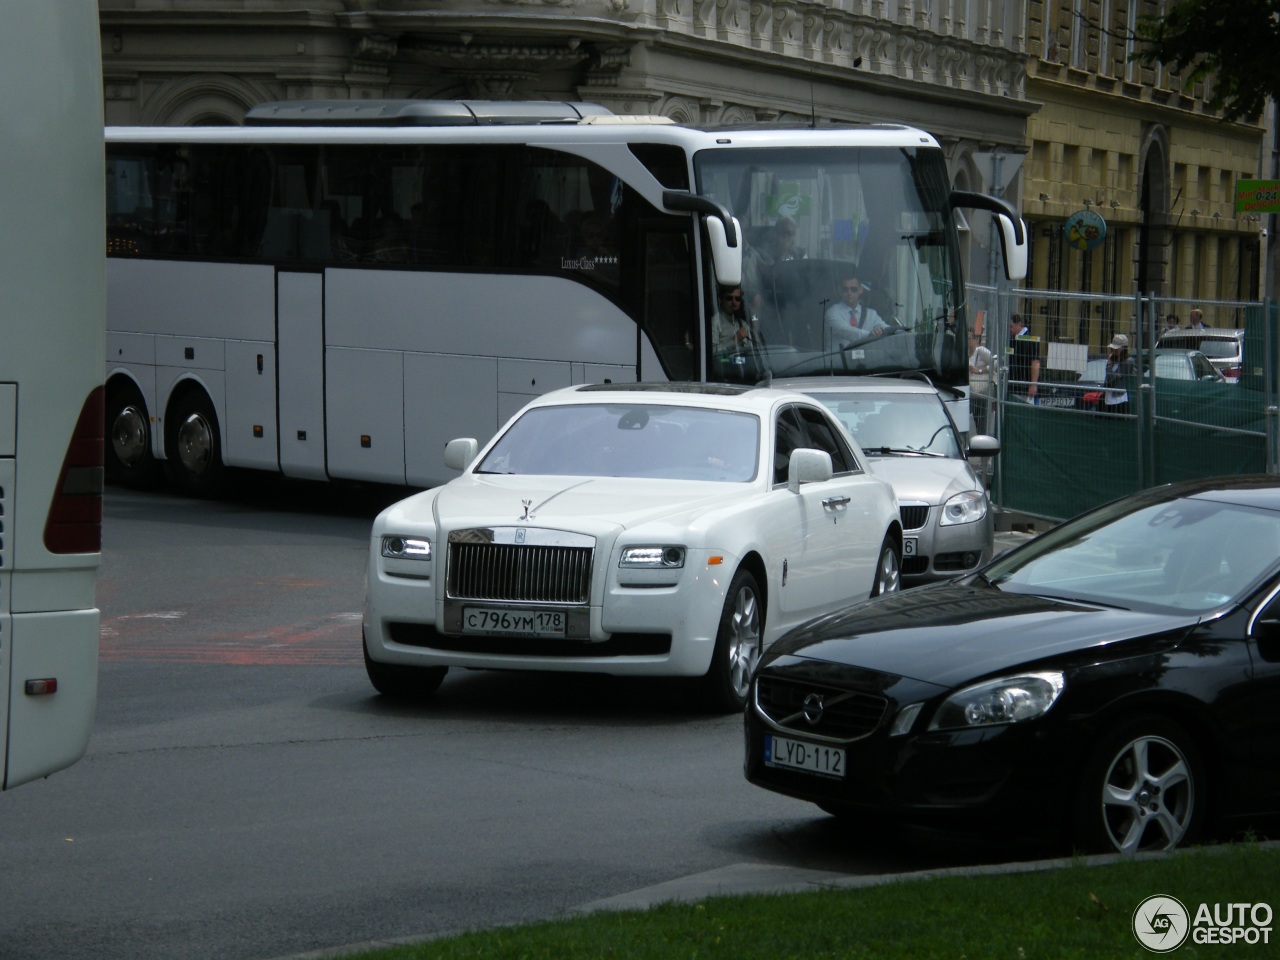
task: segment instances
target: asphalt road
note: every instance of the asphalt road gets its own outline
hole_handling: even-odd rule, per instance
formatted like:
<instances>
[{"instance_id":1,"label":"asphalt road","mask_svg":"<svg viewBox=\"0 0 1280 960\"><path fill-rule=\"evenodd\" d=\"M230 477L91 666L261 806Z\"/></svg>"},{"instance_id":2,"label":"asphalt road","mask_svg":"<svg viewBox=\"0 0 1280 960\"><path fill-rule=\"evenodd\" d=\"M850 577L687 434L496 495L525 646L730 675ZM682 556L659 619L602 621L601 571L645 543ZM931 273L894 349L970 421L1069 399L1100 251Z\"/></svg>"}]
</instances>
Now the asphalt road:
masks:
<instances>
[{"instance_id":1,"label":"asphalt road","mask_svg":"<svg viewBox=\"0 0 1280 960\"><path fill-rule=\"evenodd\" d=\"M728 870L808 870L871 874L999 861L1010 851L958 838L843 831L814 808L750 787L741 776L741 719L701 714L684 684L528 674L452 673L434 700L417 706L388 703L369 687L360 658L359 625L367 531L374 512L402 492L283 484L216 504L166 494L108 490L99 591L102 631L98 718L88 755L71 770L0 795L0 956L3 960L269 958L338 946L561 916L585 904Z\"/></svg>"}]
</instances>

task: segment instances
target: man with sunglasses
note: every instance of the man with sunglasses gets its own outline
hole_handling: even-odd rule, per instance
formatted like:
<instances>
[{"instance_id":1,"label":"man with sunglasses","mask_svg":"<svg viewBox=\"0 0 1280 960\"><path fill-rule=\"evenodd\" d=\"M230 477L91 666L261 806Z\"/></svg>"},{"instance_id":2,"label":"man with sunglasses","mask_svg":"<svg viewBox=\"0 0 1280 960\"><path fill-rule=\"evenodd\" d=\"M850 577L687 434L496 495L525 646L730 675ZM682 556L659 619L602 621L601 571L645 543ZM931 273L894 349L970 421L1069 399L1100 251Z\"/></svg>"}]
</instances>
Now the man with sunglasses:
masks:
<instances>
[{"instance_id":1,"label":"man with sunglasses","mask_svg":"<svg viewBox=\"0 0 1280 960\"><path fill-rule=\"evenodd\" d=\"M836 349L858 342L868 337L883 335L890 328L874 309L861 303L860 299L865 289L856 274L843 279L840 284L841 300L830 307L825 315L830 347Z\"/></svg>"},{"instance_id":2,"label":"man with sunglasses","mask_svg":"<svg viewBox=\"0 0 1280 960\"><path fill-rule=\"evenodd\" d=\"M721 288L719 305L712 321L712 334L713 352L720 357L744 349L751 338L752 333L744 307L743 287L739 286Z\"/></svg>"}]
</instances>

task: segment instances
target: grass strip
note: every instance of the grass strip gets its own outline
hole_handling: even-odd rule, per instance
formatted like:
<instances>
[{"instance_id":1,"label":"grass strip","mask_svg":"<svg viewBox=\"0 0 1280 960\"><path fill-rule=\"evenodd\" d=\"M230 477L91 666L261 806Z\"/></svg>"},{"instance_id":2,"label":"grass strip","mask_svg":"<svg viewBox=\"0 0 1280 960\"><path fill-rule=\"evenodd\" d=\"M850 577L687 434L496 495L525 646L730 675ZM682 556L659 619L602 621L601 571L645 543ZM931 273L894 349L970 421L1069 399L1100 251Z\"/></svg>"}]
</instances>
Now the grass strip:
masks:
<instances>
[{"instance_id":1,"label":"grass strip","mask_svg":"<svg viewBox=\"0 0 1280 960\"><path fill-rule=\"evenodd\" d=\"M1071 862L1068 866L1043 872L991 873L892 880L879 885L801 893L720 897L696 903L670 903L644 911L602 912L547 922L500 928L352 955L352 960L668 960L857 960L861 958L909 958L949 960L1060 958L1132 958L1150 956L1133 935L1133 915L1142 900L1160 893L1178 898L1194 917L1200 904L1269 903L1280 915L1280 848L1243 843L1178 852L1166 857L1122 860L1110 863ZM1280 956L1280 939L1268 945L1185 943L1177 952L1178 958Z\"/></svg>"}]
</instances>

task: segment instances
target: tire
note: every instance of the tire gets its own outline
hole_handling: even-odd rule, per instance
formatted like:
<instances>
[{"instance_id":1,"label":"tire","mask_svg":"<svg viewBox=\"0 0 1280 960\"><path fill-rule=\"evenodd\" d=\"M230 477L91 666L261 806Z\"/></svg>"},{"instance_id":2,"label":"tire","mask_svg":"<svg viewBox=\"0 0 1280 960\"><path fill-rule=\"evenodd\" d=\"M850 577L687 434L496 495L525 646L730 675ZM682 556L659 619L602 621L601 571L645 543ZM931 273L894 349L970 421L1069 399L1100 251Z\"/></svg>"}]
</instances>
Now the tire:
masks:
<instances>
[{"instance_id":1,"label":"tire","mask_svg":"<svg viewBox=\"0 0 1280 960\"><path fill-rule=\"evenodd\" d=\"M886 534L879 551L875 575L870 596L875 597L885 594L898 592L901 588L901 549L891 534Z\"/></svg>"},{"instance_id":2,"label":"tire","mask_svg":"<svg viewBox=\"0 0 1280 960\"><path fill-rule=\"evenodd\" d=\"M182 395L174 405L166 431L166 467L171 477L183 492L192 497L210 499L220 497L226 490L227 472L222 459L220 432L215 411L210 400L202 390L192 388Z\"/></svg>"},{"instance_id":3,"label":"tire","mask_svg":"<svg viewBox=\"0 0 1280 960\"><path fill-rule=\"evenodd\" d=\"M711 663L703 680L704 700L711 710L727 713L741 711L746 703L752 674L761 656L765 615L756 578L747 570L739 568L731 581L721 616Z\"/></svg>"},{"instance_id":4,"label":"tire","mask_svg":"<svg viewBox=\"0 0 1280 960\"><path fill-rule=\"evenodd\" d=\"M130 380L110 387L106 398L104 461L106 478L113 483L137 489L144 489L154 485L160 476L159 463L152 454L152 426L145 402L137 387Z\"/></svg>"},{"instance_id":5,"label":"tire","mask_svg":"<svg viewBox=\"0 0 1280 960\"><path fill-rule=\"evenodd\" d=\"M1180 726L1161 717L1147 716L1126 721L1101 739L1086 761L1073 814L1075 843L1084 852L1132 853L1170 850L1197 839L1207 800L1206 777L1196 744Z\"/></svg>"},{"instance_id":6,"label":"tire","mask_svg":"<svg viewBox=\"0 0 1280 960\"><path fill-rule=\"evenodd\" d=\"M426 697L434 693L441 685L447 673L448 667L425 667L377 662L369 657L367 644L362 642L366 671L372 685L381 694L390 698L405 699Z\"/></svg>"}]
</instances>

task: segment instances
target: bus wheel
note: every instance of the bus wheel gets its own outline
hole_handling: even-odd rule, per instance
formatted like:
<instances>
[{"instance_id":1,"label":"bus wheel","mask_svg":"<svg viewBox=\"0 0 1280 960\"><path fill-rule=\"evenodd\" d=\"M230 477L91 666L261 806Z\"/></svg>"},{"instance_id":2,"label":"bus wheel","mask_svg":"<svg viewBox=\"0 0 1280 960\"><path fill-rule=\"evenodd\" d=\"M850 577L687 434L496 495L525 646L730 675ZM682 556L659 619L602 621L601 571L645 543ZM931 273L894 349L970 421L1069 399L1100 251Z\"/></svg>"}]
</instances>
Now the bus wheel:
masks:
<instances>
[{"instance_id":1,"label":"bus wheel","mask_svg":"<svg viewBox=\"0 0 1280 960\"><path fill-rule=\"evenodd\" d=\"M110 388L107 395L106 418L105 473L111 482L134 488L145 488L154 484L158 477L158 464L151 451L151 426L145 402L134 384L127 382Z\"/></svg>"},{"instance_id":2,"label":"bus wheel","mask_svg":"<svg viewBox=\"0 0 1280 960\"><path fill-rule=\"evenodd\" d=\"M200 390L190 390L178 400L168 421L167 463L170 475L184 493L198 498L215 498L225 491L226 471L222 458L220 434L215 411L208 397Z\"/></svg>"}]
</instances>

